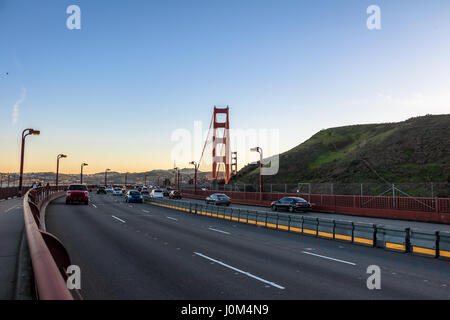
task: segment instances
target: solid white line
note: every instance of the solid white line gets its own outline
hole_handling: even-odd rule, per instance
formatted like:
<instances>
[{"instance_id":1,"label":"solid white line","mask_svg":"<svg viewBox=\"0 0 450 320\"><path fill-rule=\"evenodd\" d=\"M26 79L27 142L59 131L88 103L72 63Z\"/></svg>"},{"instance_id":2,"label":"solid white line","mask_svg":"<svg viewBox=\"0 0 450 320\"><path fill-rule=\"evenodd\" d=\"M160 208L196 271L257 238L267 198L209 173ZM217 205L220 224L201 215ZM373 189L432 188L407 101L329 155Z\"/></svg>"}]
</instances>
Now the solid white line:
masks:
<instances>
[{"instance_id":1,"label":"solid white line","mask_svg":"<svg viewBox=\"0 0 450 320\"><path fill-rule=\"evenodd\" d=\"M166 217L169 219L176 221L178 221L178 219L170 217Z\"/></svg>"},{"instance_id":2,"label":"solid white line","mask_svg":"<svg viewBox=\"0 0 450 320\"><path fill-rule=\"evenodd\" d=\"M20 205L16 205L4 211L6 213L8 213L10 211L20 207Z\"/></svg>"},{"instance_id":3,"label":"solid white line","mask_svg":"<svg viewBox=\"0 0 450 320\"><path fill-rule=\"evenodd\" d=\"M145 210L141 210L145 213L150 213L150 211Z\"/></svg>"},{"instance_id":4,"label":"solid white line","mask_svg":"<svg viewBox=\"0 0 450 320\"><path fill-rule=\"evenodd\" d=\"M127 223L125 221L121 219L116 217L117 216L112 215L113 218L123 223Z\"/></svg>"},{"instance_id":5,"label":"solid white line","mask_svg":"<svg viewBox=\"0 0 450 320\"><path fill-rule=\"evenodd\" d=\"M207 228L210 230L222 233L230 235L230 233L228 232L223 231L211 228Z\"/></svg>"},{"instance_id":6,"label":"solid white line","mask_svg":"<svg viewBox=\"0 0 450 320\"><path fill-rule=\"evenodd\" d=\"M226 267L243 274L248 276L252 278L257 280L275 287L279 289L284 290L285 288L273 282L271 282L256 276L248 272L243 271L239 269L226 264L222 262L209 257L204 255L200 253L194 252L194 254L219 264Z\"/></svg>"},{"instance_id":7,"label":"solid white line","mask_svg":"<svg viewBox=\"0 0 450 320\"><path fill-rule=\"evenodd\" d=\"M98 207L94 204L91 205L95 208L96 208Z\"/></svg>"},{"instance_id":8,"label":"solid white line","mask_svg":"<svg viewBox=\"0 0 450 320\"><path fill-rule=\"evenodd\" d=\"M303 251L304 254L312 255L315 256L331 260L343 263L353 265L357 265L354 263L346 261L333 258L329 257L316 254L309 252Z\"/></svg>"}]
</instances>

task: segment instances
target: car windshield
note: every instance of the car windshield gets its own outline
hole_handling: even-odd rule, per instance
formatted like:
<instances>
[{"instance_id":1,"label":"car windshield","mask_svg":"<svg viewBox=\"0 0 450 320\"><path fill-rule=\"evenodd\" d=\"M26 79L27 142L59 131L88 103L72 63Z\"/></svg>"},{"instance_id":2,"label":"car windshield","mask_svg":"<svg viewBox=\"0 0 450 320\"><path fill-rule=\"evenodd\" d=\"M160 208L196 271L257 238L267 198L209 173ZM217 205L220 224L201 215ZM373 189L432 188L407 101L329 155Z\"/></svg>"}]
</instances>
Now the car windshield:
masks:
<instances>
[{"instance_id":1,"label":"car windshield","mask_svg":"<svg viewBox=\"0 0 450 320\"><path fill-rule=\"evenodd\" d=\"M160 190L155 190L152 192L157 193L161 193L164 191Z\"/></svg>"},{"instance_id":2,"label":"car windshield","mask_svg":"<svg viewBox=\"0 0 450 320\"><path fill-rule=\"evenodd\" d=\"M69 185L69 190L74 191L86 191L88 190L86 186L84 185L71 185L70 187Z\"/></svg>"},{"instance_id":3,"label":"car windshield","mask_svg":"<svg viewBox=\"0 0 450 320\"><path fill-rule=\"evenodd\" d=\"M132 195L139 195L142 194L138 191L130 191L129 194Z\"/></svg>"}]
</instances>

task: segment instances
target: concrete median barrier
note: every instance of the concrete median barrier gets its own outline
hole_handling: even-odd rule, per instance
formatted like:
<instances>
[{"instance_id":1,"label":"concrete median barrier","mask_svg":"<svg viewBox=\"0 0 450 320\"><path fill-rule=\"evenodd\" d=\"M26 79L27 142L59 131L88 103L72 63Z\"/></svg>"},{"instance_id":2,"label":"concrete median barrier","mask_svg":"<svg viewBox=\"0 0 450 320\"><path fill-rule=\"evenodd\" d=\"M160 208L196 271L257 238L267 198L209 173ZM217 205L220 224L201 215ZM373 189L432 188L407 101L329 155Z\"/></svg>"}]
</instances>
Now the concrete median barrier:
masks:
<instances>
[{"instance_id":1,"label":"concrete median barrier","mask_svg":"<svg viewBox=\"0 0 450 320\"><path fill-rule=\"evenodd\" d=\"M278 219L278 215L276 214L271 213L267 213L266 227L271 228L277 229Z\"/></svg>"},{"instance_id":2,"label":"concrete median barrier","mask_svg":"<svg viewBox=\"0 0 450 320\"><path fill-rule=\"evenodd\" d=\"M442 259L446 260L450 260L450 232L439 232L439 240L438 244L439 252L439 258Z\"/></svg>"},{"instance_id":3,"label":"concrete median barrier","mask_svg":"<svg viewBox=\"0 0 450 320\"><path fill-rule=\"evenodd\" d=\"M302 233L303 220L303 216L299 216L295 215L297 216L292 216L290 220L290 224L289 231L293 232Z\"/></svg>"},{"instance_id":4,"label":"concrete median barrier","mask_svg":"<svg viewBox=\"0 0 450 320\"><path fill-rule=\"evenodd\" d=\"M228 208L226 208L226 210L225 208L223 212L224 216L224 219L229 220L231 220L232 214L232 209Z\"/></svg>"},{"instance_id":5,"label":"concrete median barrier","mask_svg":"<svg viewBox=\"0 0 450 320\"><path fill-rule=\"evenodd\" d=\"M334 234L335 224L334 220L325 218L318 218L318 237L332 239L334 238Z\"/></svg>"},{"instance_id":6,"label":"concrete median barrier","mask_svg":"<svg viewBox=\"0 0 450 320\"><path fill-rule=\"evenodd\" d=\"M438 243L438 231L427 231L416 229L411 229L410 234L410 249L412 254L417 255L432 257L437 257L438 253L437 247Z\"/></svg>"},{"instance_id":7,"label":"concrete median barrier","mask_svg":"<svg viewBox=\"0 0 450 320\"><path fill-rule=\"evenodd\" d=\"M394 226L380 225L376 225L376 246L387 250L401 252L408 252L409 248L409 228L403 228Z\"/></svg>"},{"instance_id":8,"label":"concrete median barrier","mask_svg":"<svg viewBox=\"0 0 450 320\"><path fill-rule=\"evenodd\" d=\"M232 211L231 220L234 221L239 222L240 210L241 209L236 209L235 208L231 209Z\"/></svg>"},{"instance_id":9,"label":"concrete median barrier","mask_svg":"<svg viewBox=\"0 0 450 320\"><path fill-rule=\"evenodd\" d=\"M303 218L303 222L302 233L308 235L313 236L317 236L318 220L317 218L304 216Z\"/></svg>"},{"instance_id":10,"label":"concrete median barrier","mask_svg":"<svg viewBox=\"0 0 450 320\"><path fill-rule=\"evenodd\" d=\"M247 223L249 224L253 224L255 225L257 224L257 220L258 212L256 211L248 211L247 219Z\"/></svg>"},{"instance_id":11,"label":"concrete median barrier","mask_svg":"<svg viewBox=\"0 0 450 320\"><path fill-rule=\"evenodd\" d=\"M257 217L257 225L260 226L264 226L265 228L266 224L266 214L264 213L259 212L258 216Z\"/></svg>"},{"instance_id":12,"label":"concrete median barrier","mask_svg":"<svg viewBox=\"0 0 450 320\"><path fill-rule=\"evenodd\" d=\"M354 223L353 237L353 241L355 244L372 247L375 246L375 238L376 228L374 224L357 222L358 223Z\"/></svg>"},{"instance_id":13,"label":"concrete median barrier","mask_svg":"<svg viewBox=\"0 0 450 320\"><path fill-rule=\"evenodd\" d=\"M290 225L290 217L289 215L285 215L279 214L278 217L278 221L277 226L278 224L278 229L285 230L285 231L289 231Z\"/></svg>"},{"instance_id":14,"label":"concrete median barrier","mask_svg":"<svg viewBox=\"0 0 450 320\"><path fill-rule=\"evenodd\" d=\"M248 217L248 211L246 210L240 210L239 221L241 223L247 223Z\"/></svg>"},{"instance_id":15,"label":"concrete median barrier","mask_svg":"<svg viewBox=\"0 0 450 320\"><path fill-rule=\"evenodd\" d=\"M353 240L353 228L354 230L353 222L349 221L341 220L335 220L335 231L334 238L337 240L347 242L352 242Z\"/></svg>"}]
</instances>

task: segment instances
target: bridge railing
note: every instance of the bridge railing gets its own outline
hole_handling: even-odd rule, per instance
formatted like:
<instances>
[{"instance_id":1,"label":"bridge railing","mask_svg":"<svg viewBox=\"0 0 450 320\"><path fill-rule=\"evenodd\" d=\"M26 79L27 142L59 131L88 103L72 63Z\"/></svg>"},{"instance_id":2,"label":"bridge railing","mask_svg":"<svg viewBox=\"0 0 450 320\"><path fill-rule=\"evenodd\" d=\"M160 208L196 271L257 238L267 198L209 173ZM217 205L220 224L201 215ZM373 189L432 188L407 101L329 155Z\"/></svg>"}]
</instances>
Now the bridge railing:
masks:
<instances>
[{"instance_id":1,"label":"bridge railing","mask_svg":"<svg viewBox=\"0 0 450 320\"><path fill-rule=\"evenodd\" d=\"M65 187L43 187L29 190L25 195L23 201L24 220L27 240L33 269L36 291L36 295L39 300L73 300L73 296L68 289L66 283L67 278L66 269L70 264L70 260L67 253L62 244L56 237L45 231L45 226L43 213L45 209L46 204L64 194Z\"/></svg>"},{"instance_id":2,"label":"bridge railing","mask_svg":"<svg viewBox=\"0 0 450 320\"><path fill-rule=\"evenodd\" d=\"M322 194L286 193L278 193L262 192L262 201L258 192L219 191L209 190L199 190L195 193L193 188L182 188L182 193L187 197L202 199L215 192L227 194L233 202L241 204L268 206L273 202L287 196L294 197L301 197L312 203L314 210L324 212L377 217L443 223L450 223L450 198L401 197L383 196L336 195Z\"/></svg>"},{"instance_id":3,"label":"bridge railing","mask_svg":"<svg viewBox=\"0 0 450 320\"><path fill-rule=\"evenodd\" d=\"M0 200L5 200L9 198L11 198L18 195L19 193L19 187L2 187L4 188L0 188ZM29 189L28 187L24 187L22 192L24 193Z\"/></svg>"}]
</instances>

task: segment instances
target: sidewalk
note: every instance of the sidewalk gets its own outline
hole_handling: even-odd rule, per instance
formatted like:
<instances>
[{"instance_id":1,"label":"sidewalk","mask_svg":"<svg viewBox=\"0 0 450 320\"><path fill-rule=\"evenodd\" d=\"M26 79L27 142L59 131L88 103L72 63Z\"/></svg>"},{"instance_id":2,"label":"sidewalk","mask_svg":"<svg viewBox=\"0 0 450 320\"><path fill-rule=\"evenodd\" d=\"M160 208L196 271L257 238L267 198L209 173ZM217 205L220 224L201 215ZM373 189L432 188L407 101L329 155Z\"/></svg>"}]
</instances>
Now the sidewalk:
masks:
<instances>
[{"instance_id":1,"label":"sidewalk","mask_svg":"<svg viewBox=\"0 0 450 320\"><path fill-rule=\"evenodd\" d=\"M29 299L30 283L30 276L31 266L27 251L22 251L22 258L20 255L21 251L21 247L26 249L26 237L24 237L24 223L22 205L23 198L16 198L0 202L0 294L0 300L23 299ZM19 269L19 260L21 265Z\"/></svg>"}]
</instances>

